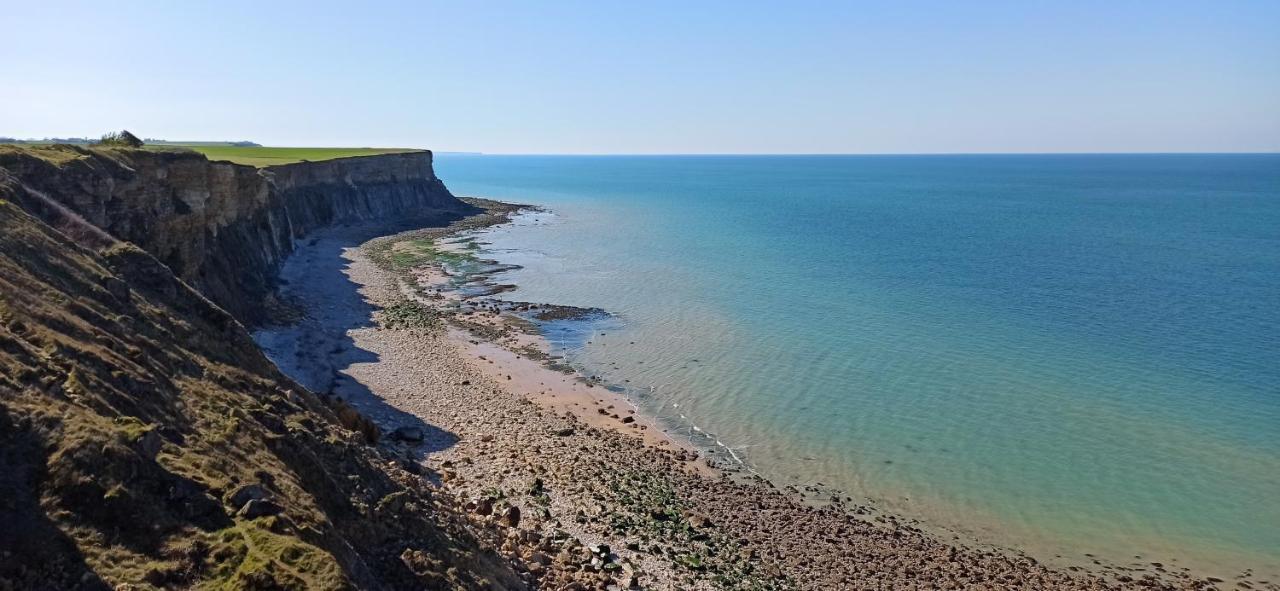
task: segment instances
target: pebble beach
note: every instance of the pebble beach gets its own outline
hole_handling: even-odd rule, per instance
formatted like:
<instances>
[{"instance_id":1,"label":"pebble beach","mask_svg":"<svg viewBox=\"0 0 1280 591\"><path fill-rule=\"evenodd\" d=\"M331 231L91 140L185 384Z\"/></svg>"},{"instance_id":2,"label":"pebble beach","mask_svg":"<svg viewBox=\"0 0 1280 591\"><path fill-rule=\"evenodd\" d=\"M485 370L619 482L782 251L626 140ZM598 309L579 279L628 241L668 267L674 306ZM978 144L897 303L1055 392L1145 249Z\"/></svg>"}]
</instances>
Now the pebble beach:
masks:
<instances>
[{"instance_id":1,"label":"pebble beach","mask_svg":"<svg viewBox=\"0 0 1280 591\"><path fill-rule=\"evenodd\" d=\"M260 330L254 338L283 371L320 395L339 397L379 425L382 435L378 444L452 499L477 533L523 573L531 589L1079 589L1280 588L1270 581L1209 581L1165 565L1074 567L1049 566L1013 550L976 545L923 528L913 522L831 493L778 488L756 475L715 466L613 392L555 363L525 319L531 309L555 303L499 304L482 291L459 293L438 257L403 257L402 244L432 244L437 255L456 233L502 222L516 207L479 201L489 211L447 228L429 228L374 239L376 228L338 228L315 234L292 255L282 272L281 299L299 311L296 321Z\"/></svg>"}]
</instances>

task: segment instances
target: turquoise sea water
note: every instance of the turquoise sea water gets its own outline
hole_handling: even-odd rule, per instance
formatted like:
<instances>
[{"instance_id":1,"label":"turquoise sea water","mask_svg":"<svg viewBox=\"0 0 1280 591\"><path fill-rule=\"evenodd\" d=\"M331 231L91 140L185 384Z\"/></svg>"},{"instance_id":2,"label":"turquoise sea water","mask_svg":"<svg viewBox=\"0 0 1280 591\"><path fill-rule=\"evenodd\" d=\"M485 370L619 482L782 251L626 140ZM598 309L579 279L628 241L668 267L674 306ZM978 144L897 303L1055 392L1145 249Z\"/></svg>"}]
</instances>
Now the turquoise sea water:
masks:
<instances>
[{"instance_id":1,"label":"turquoise sea water","mask_svg":"<svg viewBox=\"0 0 1280 591\"><path fill-rule=\"evenodd\" d=\"M722 443L778 484L823 482L886 508L995 543L1026 548L1039 557L1079 560L1087 551L1120 563L1159 560L1228 576L1250 567L1260 574L1280 572L1280 155L784 156L572 157L438 156L437 172L455 193L544 205L548 211L486 233L490 257L524 266L499 278L520 287L505 298L599 307L617 315L603 335L554 335L559 346L585 371L626 387L637 404L704 444Z\"/></svg>"}]
</instances>

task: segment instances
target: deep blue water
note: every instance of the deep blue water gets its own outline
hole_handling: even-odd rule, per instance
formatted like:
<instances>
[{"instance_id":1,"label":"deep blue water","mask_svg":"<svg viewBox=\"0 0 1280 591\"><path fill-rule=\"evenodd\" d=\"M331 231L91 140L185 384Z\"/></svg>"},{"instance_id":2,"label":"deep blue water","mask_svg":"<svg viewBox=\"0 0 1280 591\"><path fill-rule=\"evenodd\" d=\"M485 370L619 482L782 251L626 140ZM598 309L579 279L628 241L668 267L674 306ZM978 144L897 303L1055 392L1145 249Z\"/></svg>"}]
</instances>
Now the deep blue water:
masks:
<instances>
[{"instance_id":1,"label":"deep blue water","mask_svg":"<svg viewBox=\"0 0 1280 591\"><path fill-rule=\"evenodd\" d=\"M824 482L908 515L1047 557L1099 553L1115 561L1162 558L1229 575L1243 567L1280 571L1280 155L766 156L575 157L573 156L438 156L437 172L455 193L544 205L550 211L486 233L493 258L525 266L500 279L521 286L507 297L605 308L618 318L605 334L558 342L579 367L629 388L636 402L702 444L722 443L779 484Z\"/></svg>"}]
</instances>

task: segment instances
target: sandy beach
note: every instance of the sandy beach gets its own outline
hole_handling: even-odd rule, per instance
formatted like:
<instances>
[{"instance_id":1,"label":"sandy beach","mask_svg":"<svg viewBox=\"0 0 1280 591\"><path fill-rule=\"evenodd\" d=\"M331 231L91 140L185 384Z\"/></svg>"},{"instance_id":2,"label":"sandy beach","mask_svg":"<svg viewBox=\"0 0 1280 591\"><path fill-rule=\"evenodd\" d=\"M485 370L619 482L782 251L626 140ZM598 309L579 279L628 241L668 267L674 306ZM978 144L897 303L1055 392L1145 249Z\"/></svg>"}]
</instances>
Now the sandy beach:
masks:
<instances>
[{"instance_id":1,"label":"sandy beach","mask_svg":"<svg viewBox=\"0 0 1280 591\"><path fill-rule=\"evenodd\" d=\"M1046 566L1017 552L970 545L927 532L908 521L835 496L821 501L774 487L761 478L719 471L612 391L557 365L521 315L530 309L510 309L481 296L464 297L438 262L451 233L501 222L511 210L490 204L491 212L445 229L425 229L367 241L371 229L339 228L316 233L297 249L283 269L281 297L303 311L298 322L256 332L255 338L282 370L319 394L340 397L377 423L383 432L379 444L456 499L481 539L489 541L523 573L532 588L553 589L1024 589L1205 588L1215 584L1162 565L1099 568L1089 571ZM434 256L410 256L413 245L432 244ZM1275 583L1244 581L1246 587L1276 589Z\"/></svg>"}]
</instances>

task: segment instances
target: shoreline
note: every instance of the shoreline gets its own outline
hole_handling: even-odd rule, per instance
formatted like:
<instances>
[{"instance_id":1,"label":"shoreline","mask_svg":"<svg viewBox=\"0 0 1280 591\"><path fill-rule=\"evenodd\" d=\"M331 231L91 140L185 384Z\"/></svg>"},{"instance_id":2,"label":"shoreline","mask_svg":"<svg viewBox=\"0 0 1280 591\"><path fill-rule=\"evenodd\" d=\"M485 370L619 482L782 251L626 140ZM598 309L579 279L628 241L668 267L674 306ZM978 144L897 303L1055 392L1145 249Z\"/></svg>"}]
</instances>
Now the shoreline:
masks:
<instances>
[{"instance_id":1,"label":"shoreline","mask_svg":"<svg viewBox=\"0 0 1280 591\"><path fill-rule=\"evenodd\" d=\"M911 494L912 503L894 502L892 495L874 495L852 483L843 488L838 475L831 470L791 471L774 463L753 464L754 454L735 455L735 440L711 430L704 430L709 415L686 416L686 404L673 405L671 400L653 396L636 375L613 374L613 384L620 387L640 411L671 430L669 434L701 454L708 461L740 482L766 483L816 506L830 505L833 496L862 505L870 511L892 515L939 538L975 547L1030 556L1056 569L1128 577L1151 571L1167 571L1211 581L1226 580L1228 586L1238 581L1250 585L1260 581L1262 588L1276 588L1280 575L1269 556L1212 545L1198 546L1166 544L1158 535L1144 539L1137 536L1107 544L1094 539L1057 537L1055 530L1035 530L998 511L996 504L984 512L974 506L962 507L941 501L928 505L920 503L918 494ZM586 375L609 374L609 362L592 363L590 356L580 356L583 340L589 345L594 335L586 328L587 338L570 340L570 356ZM499 242L501 247L485 254L512 268L524 260L516 255L505 256L511 241L492 238L488 230L480 230L470 239ZM542 253L543 248L524 231L515 248ZM519 276L539 283L539 293L547 294L544 277L557 275L553 270L535 279L525 273ZM531 216L537 226L544 216L555 218L556 213L536 208ZM494 282L522 282L511 276L499 275ZM616 351L615 344L625 344L626 338L609 342L609 349ZM582 306L608 301L587 299ZM621 330L615 325L608 330L611 337ZM520 226L522 210L512 218ZM521 298L520 294L505 294L499 297ZM556 302L557 296L542 296Z\"/></svg>"},{"instance_id":2,"label":"shoreline","mask_svg":"<svg viewBox=\"0 0 1280 591\"><path fill-rule=\"evenodd\" d=\"M532 376L525 375L525 389L531 398L541 398L554 407L565 398L572 399L578 396L610 412L602 417L590 412L584 419L593 424L639 435L649 444L673 445L700 456L697 469L713 477L725 475L744 479L763 478L748 461L738 456L733 449L685 415L676 406L676 413L683 422L662 418L644 410L627 392L637 392L620 384L605 382L563 362L537 324L527 322L529 316L536 316L540 322L587 321L614 318L609 312L597 308L585 309L559 304L480 299L480 310L497 303L503 314L510 314L512 308L525 311L517 312L516 341L498 345L492 335L477 343L472 335L461 334L471 347L496 349L498 355L515 356L515 361L529 365L523 373L534 370L547 379L581 391L576 394L553 390L541 397L533 393ZM479 228L470 228L440 237L441 251L462 253L459 243L483 244L472 234L509 223L518 214L543 212L542 207L521 205L511 212L505 221ZM490 281L492 275L521 268L517 265L484 260L494 264L493 270L477 274L466 283L480 286L478 290L462 297L468 299L497 296L515 289L514 285L498 284ZM436 293L444 293L449 276L438 269L425 269L414 274L420 288ZM819 487L808 487L810 495L825 497L841 491ZM621 418L614 409L622 407L636 420L622 425L614 424ZM588 408L586 404L573 404L577 413ZM577 331L592 332L599 327L577 327ZM534 357L520 357L531 348L536 349ZM476 353L483 361L493 363L481 353ZM696 442L701 438L712 440L710 444ZM639 434L623 427L640 428ZM687 429L687 434L676 434ZM494 323L484 323L486 328Z\"/></svg>"},{"instance_id":3,"label":"shoreline","mask_svg":"<svg viewBox=\"0 0 1280 591\"><path fill-rule=\"evenodd\" d=\"M282 370L319 393L339 396L377 422L390 437L383 444L432 471L442 485L477 504L494 487L510 505L519 507L540 538L559 529L588 546L605 544L607 558L593 570L574 562L582 556L529 557L519 548L525 540L501 542L513 561L532 561L547 581L634 577L643 588L718 588L724 577L769 588L871 588L949 584L1034 588L1192 587L1198 580L1180 572L1072 572L1042 565L1019 552L952 544L900 517L840 501L816 507L803 496L776 489L763 478L732 478L690 451L693 445L663 431L657 418L645 416L622 396L579 375L556 371L532 354L539 341L492 309L466 312L447 276L413 273L437 260L394 251L397 244L415 240L437 241L502 222L519 207L485 202L489 212L448 228L426 228L360 242L341 229L317 234L286 263L284 295L298 301L308 316L297 324L256 331L255 338ZM427 307L422 325L387 327L388 312L408 300ZM544 492L519 498L515 483ZM649 496L618 495L637 483ZM401 273L383 268L389 259L408 265ZM396 431L417 422L422 436Z\"/></svg>"}]
</instances>

